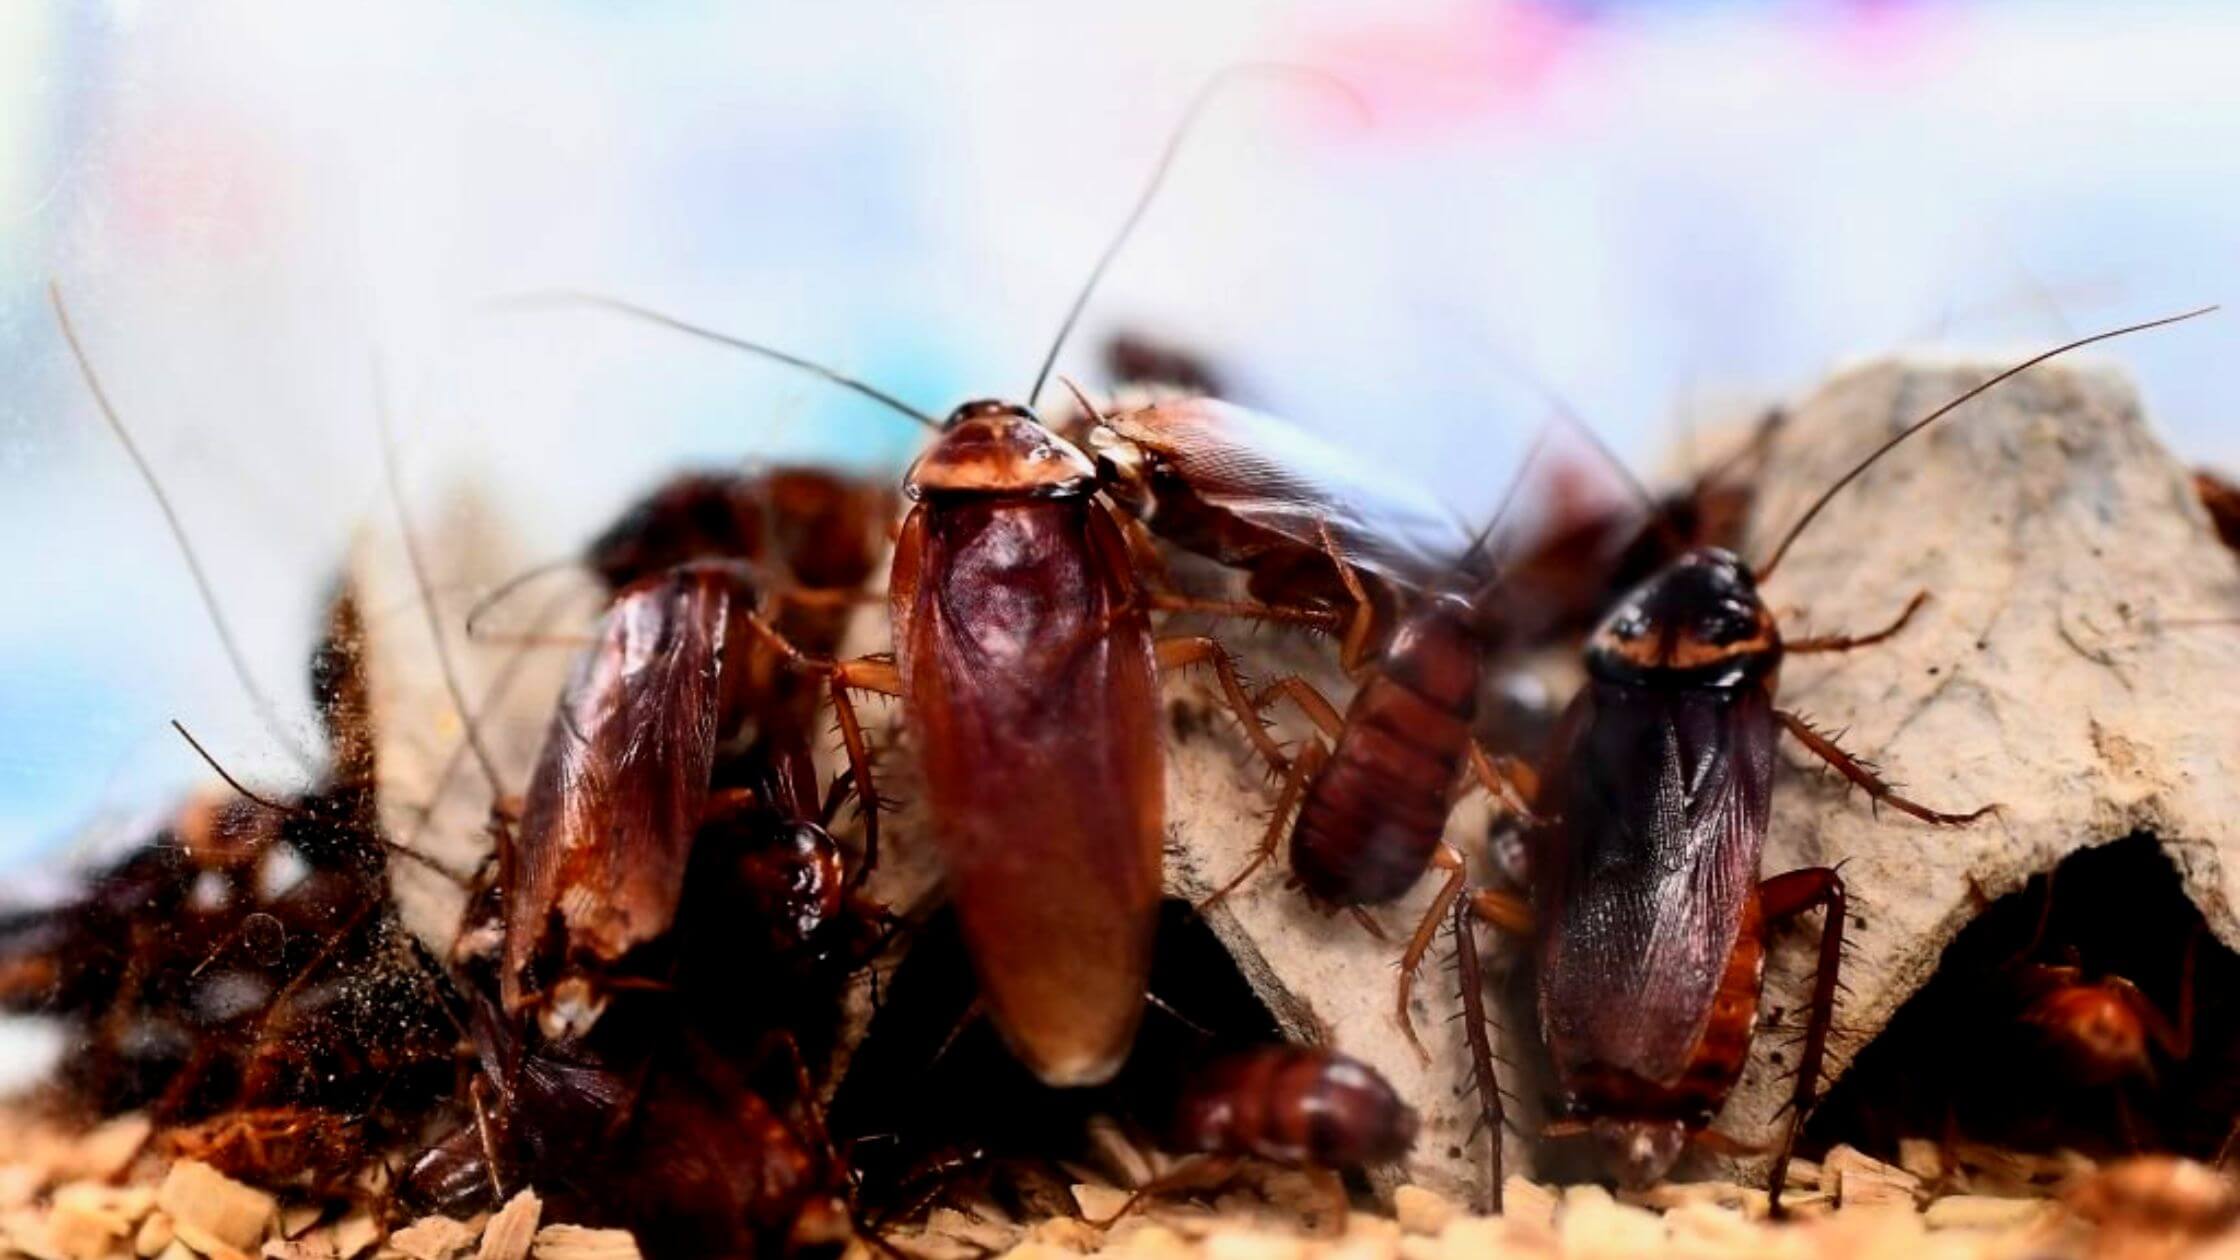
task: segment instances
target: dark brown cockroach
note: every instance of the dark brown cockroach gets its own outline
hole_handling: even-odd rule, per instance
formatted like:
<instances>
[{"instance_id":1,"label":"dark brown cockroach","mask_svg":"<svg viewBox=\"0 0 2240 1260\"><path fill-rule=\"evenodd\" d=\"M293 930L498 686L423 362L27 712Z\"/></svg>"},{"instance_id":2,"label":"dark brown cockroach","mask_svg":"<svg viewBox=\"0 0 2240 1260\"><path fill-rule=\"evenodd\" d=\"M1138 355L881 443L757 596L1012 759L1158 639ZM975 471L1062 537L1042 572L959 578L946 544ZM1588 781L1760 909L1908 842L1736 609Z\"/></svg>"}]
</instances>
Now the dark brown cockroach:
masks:
<instances>
[{"instance_id":1,"label":"dark brown cockroach","mask_svg":"<svg viewBox=\"0 0 2240 1260\"><path fill-rule=\"evenodd\" d=\"M798 727L774 722L739 755L726 747L775 701L748 665L769 651L745 623L760 594L746 565L730 560L692 560L638 579L615 597L561 697L516 825L497 826L495 860L472 902L452 959L468 995L476 1065L454 1133L411 1160L402 1184L408 1202L452 1211L502 1198L513 1185L537 1184L566 1218L627 1226L657 1255L754 1254L774 1246L837 1243L848 1225L837 1195L843 1177L818 1124L780 1110L784 1098L813 1112L816 1099L803 1067L749 1081L745 1065L800 1060L787 1021L805 1017L806 1000L781 1001L768 961L829 937L831 923L853 907L843 855L822 826L837 798L819 808L805 744L791 743L760 772L738 766Z\"/></svg>"},{"instance_id":2,"label":"dark brown cockroach","mask_svg":"<svg viewBox=\"0 0 2240 1260\"><path fill-rule=\"evenodd\" d=\"M1169 389L1187 395L1207 397L1230 397L1221 374L1198 352L1139 332L1122 331L1108 338L1101 349L1105 376L1117 386Z\"/></svg>"},{"instance_id":3,"label":"dark brown cockroach","mask_svg":"<svg viewBox=\"0 0 2240 1260\"><path fill-rule=\"evenodd\" d=\"M1758 588L1827 503L1875 461L1961 404L2035 364L2082 345L2175 321L2166 319L2081 339L2007 369L1900 431L1813 501L1756 572L1723 549L1691 550L1622 600L1589 641L1587 684L1567 713L1535 807L1543 822L1528 835L1530 905L1506 893L1480 891L1472 907L1502 927L1530 926L1537 963L1538 1011L1566 1115L1550 1132L1591 1135L1611 1172L1627 1186L1660 1180L1691 1141L1720 1141L1706 1131L1742 1071L1756 1021L1768 924L1817 907L1825 910L1813 1000L1791 1099L1791 1119L1769 1176L1775 1207L1802 1120L1812 1109L1833 1010L1846 901L1837 871L1815 867L1756 882L1770 803L1775 738L1784 729L1876 801L1933 824L1963 824L1995 806L1953 815L1907 800L1823 733L1774 703L1784 653L1843 651L1896 634L1923 599L1917 595L1893 624L1873 634L1783 641ZM1499 1092L1487 1090L1483 1100L1497 1116Z\"/></svg>"},{"instance_id":4,"label":"dark brown cockroach","mask_svg":"<svg viewBox=\"0 0 2240 1260\"><path fill-rule=\"evenodd\" d=\"M2240 488L2216 473L2199 469L2195 475L2195 489L2221 539L2228 548L2240 551Z\"/></svg>"},{"instance_id":5,"label":"dark brown cockroach","mask_svg":"<svg viewBox=\"0 0 2240 1260\"><path fill-rule=\"evenodd\" d=\"M1419 1117L1372 1067L1346 1055L1321 1047L1277 1043L1220 1057L1193 1075L1177 1098L1168 1142L1172 1150L1197 1156L1136 1190L1113 1215L1096 1224L1109 1225L1146 1198L1184 1188L1201 1188L1228 1179L1241 1158L1250 1157L1286 1167L1312 1170L1324 1179L1340 1209L1333 1219L1344 1220L1345 1192L1335 1173L1400 1160L1413 1148Z\"/></svg>"},{"instance_id":6,"label":"dark brown cockroach","mask_svg":"<svg viewBox=\"0 0 2240 1260\"><path fill-rule=\"evenodd\" d=\"M898 696L918 746L931 822L989 1014L1015 1053L1050 1084L1089 1084L1109 1078L1124 1058L1141 1015L1161 884L1164 751L1158 728L1158 669L1211 665L1231 706L1262 755L1281 763L1226 652L1210 637L1155 641L1148 616L1155 607L1249 615L1329 627L1335 621L1320 610L1274 608L1245 601L1202 601L1153 588L1100 490L1107 488L1091 458L1046 427L1030 409L1101 273L1153 196L1182 138L1179 132L1052 341L1025 406L985 400L961 405L943 423L870 386L795 356L608 299L560 294L558 300L615 309L815 373L940 432L907 472L903 490L914 503L900 530L888 583L894 658L836 662L800 648L760 617L751 621L802 670L826 681L859 791L872 796L851 690Z\"/></svg>"}]
</instances>

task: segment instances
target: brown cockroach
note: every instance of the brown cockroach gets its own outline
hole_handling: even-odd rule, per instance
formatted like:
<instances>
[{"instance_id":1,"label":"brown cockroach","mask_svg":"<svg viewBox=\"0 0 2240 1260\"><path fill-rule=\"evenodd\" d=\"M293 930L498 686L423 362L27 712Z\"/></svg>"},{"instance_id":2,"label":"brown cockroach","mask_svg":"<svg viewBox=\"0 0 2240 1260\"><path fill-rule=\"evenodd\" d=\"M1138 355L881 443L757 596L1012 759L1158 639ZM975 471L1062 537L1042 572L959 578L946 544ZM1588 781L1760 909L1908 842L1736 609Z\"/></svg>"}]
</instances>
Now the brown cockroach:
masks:
<instances>
[{"instance_id":1,"label":"brown cockroach","mask_svg":"<svg viewBox=\"0 0 2240 1260\"><path fill-rule=\"evenodd\" d=\"M1775 737L1784 730L1875 800L1926 822L1955 826L1997 807L1948 814L1909 801L1806 720L1775 706L1774 690L1784 654L1843 651L1882 641L1902 627L1924 597L1917 595L1890 627L1862 636L1822 636L1785 642L1758 589L1828 502L1882 456L1963 403L2036 364L2080 346L2202 314L2198 311L2080 339L2008 368L1900 431L1828 488L1795 522L1756 571L1723 549L1693 549L1631 593L1607 616L1586 650L1589 681L1568 712L1534 807L1543 821L1527 835L1531 901L1488 889L1472 894L1472 910L1501 927L1529 931L1537 963L1538 1011L1565 1113L1549 1132L1591 1136L1613 1176L1632 1187L1661 1179L1691 1142L1720 1142L1708 1129L1742 1070L1756 1022L1768 924L1817 907L1825 910L1813 1000L1791 1098L1791 1116L1769 1178L1775 1208L1800 1125L1813 1106L1833 1010L1846 899L1836 870L1812 867L1756 882L1768 816ZM1498 1121L1499 1092L1483 1090L1483 1102Z\"/></svg>"},{"instance_id":2,"label":"brown cockroach","mask_svg":"<svg viewBox=\"0 0 2240 1260\"><path fill-rule=\"evenodd\" d=\"M2203 469L2196 471L2194 480L2196 492L2205 507L2220 538L2228 548L2240 551L2240 487L2216 473Z\"/></svg>"},{"instance_id":3,"label":"brown cockroach","mask_svg":"<svg viewBox=\"0 0 2240 1260\"><path fill-rule=\"evenodd\" d=\"M512 1185L533 1182L570 1218L625 1225L658 1255L739 1254L840 1241L848 1222L837 1195L843 1177L818 1124L784 1113L783 1097L814 1113L814 1092L804 1068L777 1076L775 1089L747 1079L739 1064L769 1059L758 1038L793 1049L789 1020L805 1017L805 1001L778 1002L777 978L756 964L829 935L829 924L853 907L842 854L823 828L837 797L818 808L805 745L795 724L772 723L745 752L727 757L725 746L779 700L748 666L768 650L744 622L761 596L753 571L736 559L687 560L632 582L615 597L561 697L516 825L497 825L495 855L453 952L468 998L476 1068L468 1084L469 1113L449 1136L412 1159L402 1185L410 1203L453 1210L500 1199ZM775 741L787 754L764 775L729 764ZM383 418L384 461L393 445Z\"/></svg>"},{"instance_id":4,"label":"brown cockroach","mask_svg":"<svg viewBox=\"0 0 2240 1260\"><path fill-rule=\"evenodd\" d=\"M1169 1147L1196 1157L1135 1190L1116 1212L1096 1224L1108 1227L1146 1198L1176 1190L1217 1184L1232 1175L1239 1160L1248 1157L1317 1173L1342 1209L1346 1195L1336 1173L1399 1160L1413 1148L1419 1119L1384 1078L1365 1063L1324 1047L1275 1043L1220 1057L1193 1074L1176 1099Z\"/></svg>"},{"instance_id":5,"label":"brown cockroach","mask_svg":"<svg viewBox=\"0 0 2240 1260\"><path fill-rule=\"evenodd\" d=\"M1211 637L1154 640L1148 615L1155 608L1231 613L1329 627L1335 622L1319 610L1195 599L1155 588L1132 552L1121 520L1098 494L1109 486L1089 457L1045 426L1030 408L1099 276L1154 195L1183 135L1176 133L1123 227L1082 289L1042 362L1027 405L969 401L941 422L884 392L798 357L609 299L559 295L645 318L814 373L939 431L903 480L913 505L899 533L887 587L895 658L836 662L799 648L761 617L749 620L799 668L826 681L858 789L869 798L869 764L850 691L898 696L917 742L933 829L990 1015L1016 1054L1048 1083L1090 1084L1117 1071L1141 1016L1161 882L1164 747L1158 729L1158 669L1207 664L1258 751L1281 764L1227 653Z\"/></svg>"}]
</instances>

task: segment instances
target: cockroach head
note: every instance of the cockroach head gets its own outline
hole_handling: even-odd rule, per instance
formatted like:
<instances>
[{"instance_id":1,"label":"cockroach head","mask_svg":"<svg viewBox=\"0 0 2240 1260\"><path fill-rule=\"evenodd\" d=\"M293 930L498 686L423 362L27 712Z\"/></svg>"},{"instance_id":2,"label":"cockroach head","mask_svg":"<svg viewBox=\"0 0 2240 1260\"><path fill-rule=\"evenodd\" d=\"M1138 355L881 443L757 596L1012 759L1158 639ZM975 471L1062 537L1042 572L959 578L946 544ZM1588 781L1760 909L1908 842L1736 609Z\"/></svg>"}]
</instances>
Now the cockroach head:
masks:
<instances>
[{"instance_id":1,"label":"cockroach head","mask_svg":"<svg viewBox=\"0 0 2240 1260\"><path fill-rule=\"evenodd\" d=\"M941 434L910 468L903 486L913 500L935 497L1063 498L1090 495L1097 486L1096 468L1081 451L1050 430L1026 407L991 399L962 404L944 423Z\"/></svg>"},{"instance_id":2,"label":"cockroach head","mask_svg":"<svg viewBox=\"0 0 2240 1260\"><path fill-rule=\"evenodd\" d=\"M1680 1120L1636 1120L1603 1118L1592 1121L1591 1138L1606 1171L1625 1189L1645 1190L1664 1179L1688 1144L1688 1127Z\"/></svg>"},{"instance_id":3,"label":"cockroach head","mask_svg":"<svg viewBox=\"0 0 2240 1260\"><path fill-rule=\"evenodd\" d=\"M1727 686L1760 678L1779 662L1780 640L1775 620L1759 595L1750 569L1733 553L1717 548L1699 548L1689 551L1628 593L1597 628L1586 653L1591 673L1609 681Z\"/></svg>"}]
</instances>

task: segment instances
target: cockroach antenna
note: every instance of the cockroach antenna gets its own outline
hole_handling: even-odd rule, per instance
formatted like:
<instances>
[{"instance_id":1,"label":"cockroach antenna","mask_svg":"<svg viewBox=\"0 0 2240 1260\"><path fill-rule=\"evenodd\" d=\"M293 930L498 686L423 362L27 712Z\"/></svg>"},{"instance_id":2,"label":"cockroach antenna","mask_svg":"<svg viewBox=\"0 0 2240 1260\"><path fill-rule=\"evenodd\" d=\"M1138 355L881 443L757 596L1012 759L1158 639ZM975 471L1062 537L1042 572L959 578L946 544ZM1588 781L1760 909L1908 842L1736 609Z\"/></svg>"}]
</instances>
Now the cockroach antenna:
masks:
<instances>
[{"instance_id":1,"label":"cockroach antenna","mask_svg":"<svg viewBox=\"0 0 2240 1260\"><path fill-rule=\"evenodd\" d=\"M470 608L463 619L463 631L469 639L475 639L480 621L495 607L529 584L555 574L580 567L582 562L578 557L568 556L534 565L508 578L489 591Z\"/></svg>"},{"instance_id":2,"label":"cockroach antenna","mask_svg":"<svg viewBox=\"0 0 2240 1260\"><path fill-rule=\"evenodd\" d=\"M1983 382L1967 390L1892 436L1820 494L1783 536L1766 561L1755 570L1755 580L1762 584L1773 574L1792 545L1834 497L1890 451L1957 408L2027 370L2046 361L2088 345L2196 318L2220 309L2215 304L2178 314L2109 330L2070 341L2040 353L2003 370Z\"/></svg>"},{"instance_id":3,"label":"cockroach antenna","mask_svg":"<svg viewBox=\"0 0 2240 1260\"><path fill-rule=\"evenodd\" d=\"M627 300L592 292L565 289L534 291L504 295L486 300L483 305L500 309L542 309L585 307L616 313L765 358L811 374L867 398L932 429L942 429L941 421L875 386L814 361L765 344L712 329Z\"/></svg>"},{"instance_id":4,"label":"cockroach antenna","mask_svg":"<svg viewBox=\"0 0 2240 1260\"><path fill-rule=\"evenodd\" d=\"M505 787L473 717L434 601L433 590L402 489L397 462L385 372L377 354L372 364L373 407L384 478L402 535L403 546L417 587L443 680L454 705L458 708L467 742L495 798L505 796Z\"/></svg>"},{"instance_id":5,"label":"cockroach antenna","mask_svg":"<svg viewBox=\"0 0 2240 1260\"><path fill-rule=\"evenodd\" d=\"M50 281L48 293L62 336L106 424L122 446L155 501L184 560L213 629L235 675L263 725L308 776L315 768L314 760L281 719L274 704L257 681L223 611L212 584L167 493L108 396L78 336L57 282Z\"/></svg>"},{"instance_id":6,"label":"cockroach antenna","mask_svg":"<svg viewBox=\"0 0 2240 1260\"><path fill-rule=\"evenodd\" d=\"M268 811L283 815L292 815L302 812L297 808L279 803L252 791L232 776L196 737L175 717L168 722L175 731L219 778L239 796Z\"/></svg>"},{"instance_id":7,"label":"cockroach antenna","mask_svg":"<svg viewBox=\"0 0 2240 1260\"><path fill-rule=\"evenodd\" d=\"M1037 402L1070 335L1101 280L1154 201L1182 147L1209 105L1226 90L1244 78L1279 77L1305 81L1341 94L1366 122L1371 116L1366 102L1350 84L1329 72L1309 67L1277 63L1242 63L1220 70L1201 88L1176 125L1130 211L1102 251L1068 309L1041 362L1026 399L1030 411Z\"/></svg>"},{"instance_id":8,"label":"cockroach antenna","mask_svg":"<svg viewBox=\"0 0 2240 1260\"><path fill-rule=\"evenodd\" d=\"M1629 465L1602 437L1598 431L1554 384L1521 360L1488 348L1485 353L1504 372L1540 396L1543 401L1596 455L1620 480L1641 508L1651 527L1668 548L1678 551L1684 543L1654 494Z\"/></svg>"}]
</instances>

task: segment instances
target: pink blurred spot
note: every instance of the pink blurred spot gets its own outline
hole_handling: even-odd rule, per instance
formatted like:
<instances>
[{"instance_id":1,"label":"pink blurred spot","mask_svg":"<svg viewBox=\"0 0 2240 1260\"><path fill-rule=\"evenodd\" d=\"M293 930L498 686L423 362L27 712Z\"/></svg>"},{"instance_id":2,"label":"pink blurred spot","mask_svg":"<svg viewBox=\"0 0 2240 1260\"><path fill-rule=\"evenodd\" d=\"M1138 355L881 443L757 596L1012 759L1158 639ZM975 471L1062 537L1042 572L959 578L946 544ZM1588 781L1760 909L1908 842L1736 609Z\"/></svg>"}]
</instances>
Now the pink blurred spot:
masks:
<instances>
[{"instance_id":1,"label":"pink blurred spot","mask_svg":"<svg viewBox=\"0 0 2240 1260\"><path fill-rule=\"evenodd\" d=\"M1402 11L1301 34L1301 57L1312 64L1327 66L1363 90L1375 111L1378 131L1388 137L1394 130L1438 130L1483 118L1528 114L1542 98L1563 64L1592 30L1587 20L1549 4L1520 1L1453 7L1434 19L1411 18Z\"/></svg>"}]
</instances>

